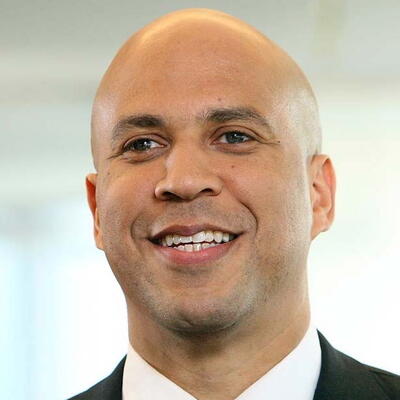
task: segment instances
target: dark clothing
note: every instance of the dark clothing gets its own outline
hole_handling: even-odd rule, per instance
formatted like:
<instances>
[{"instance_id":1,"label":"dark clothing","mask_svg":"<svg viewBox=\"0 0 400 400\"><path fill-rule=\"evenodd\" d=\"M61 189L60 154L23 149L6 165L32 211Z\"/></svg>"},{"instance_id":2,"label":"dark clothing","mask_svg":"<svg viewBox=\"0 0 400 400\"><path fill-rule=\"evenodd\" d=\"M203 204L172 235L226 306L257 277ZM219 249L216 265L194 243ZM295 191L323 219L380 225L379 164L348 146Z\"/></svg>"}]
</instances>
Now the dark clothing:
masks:
<instances>
[{"instance_id":1,"label":"dark clothing","mask_svg":"<svg viewBox=\"0 0 400 400\"><path fill-rule=\"evenodd\" d=\"M362 364L350 357L334 349L320 332L318 332L321 348L321 352L322 358L320 375L314 397L314 400L400 400L400 376L372 367ZM71 400L122 400L122 386L123 370L126 358L126 356L118 365L111 375L101 381L86 391L70 399ZM284 400L297 400L295 399L281 399Z\"/></svg>"}]
</instances>

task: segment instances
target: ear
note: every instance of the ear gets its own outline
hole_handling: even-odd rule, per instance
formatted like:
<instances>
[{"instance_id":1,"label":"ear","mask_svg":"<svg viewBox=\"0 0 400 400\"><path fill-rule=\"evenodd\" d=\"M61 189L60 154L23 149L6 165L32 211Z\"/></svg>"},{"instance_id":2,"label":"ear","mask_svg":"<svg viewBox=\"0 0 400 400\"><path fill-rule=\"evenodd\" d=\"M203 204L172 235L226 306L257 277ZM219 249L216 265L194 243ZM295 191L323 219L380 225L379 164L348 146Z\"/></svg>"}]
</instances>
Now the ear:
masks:
<instances>
[{"instance_id":1,"label":"ear","mask_svg":"<svg viewBox=\"0 0 400 400\"><path fill-rule=\"evenodd\" d=\"M311 232L311 239L313 239L320 233L328 230L332 223L334 218L335 208L335 203L336 181L334 169L330 158L325 155L319 154L314 156L311 162L310 190L313 215L313 220Z\"/></svg>"},{"instance_id":2,"label":"ear","mask_svg":"<svg viewBox=\"0 0 400 400\"><path fill-rule=\"evenodd\" d=\"M97 174L93 173L86 176L86 184L87 198L89 206L93 216L94 228L94 236L96 245L99 249L103 250L103 246L102 233L100 226L99 216L97 206L96 194Z\"/></svg>"}]
</instances>

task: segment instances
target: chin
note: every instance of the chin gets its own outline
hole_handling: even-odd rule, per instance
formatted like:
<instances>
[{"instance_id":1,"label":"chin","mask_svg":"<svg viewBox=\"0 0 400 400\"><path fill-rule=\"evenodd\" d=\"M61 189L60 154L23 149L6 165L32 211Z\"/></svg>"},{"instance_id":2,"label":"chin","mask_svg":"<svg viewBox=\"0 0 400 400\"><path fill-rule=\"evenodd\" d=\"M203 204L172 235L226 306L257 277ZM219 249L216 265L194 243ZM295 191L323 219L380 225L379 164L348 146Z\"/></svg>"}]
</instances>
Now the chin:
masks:
<instances>
[{"instance_id":1,"label":"chin","mask_svg":"<svg viewBox=\"0 0 400 400\"><path fill-rule=\"evenodd\" d=\"M237 324L237 316L230 315L220 311L219 312L209 313L205 315L200 315L185 313L180 313L179 315L164 322L166 327L175 332L185 336L200 335L204 335L212 333L215 333L226 330Z\"/></svg>"},{"instance_id":2,"label":"chin","mask_svg":"<svg viewBox=\"0 0 400 400\"><path fill-rule=\"evenodd\" d=\"M132 309L132 315L136 315L140 320L140 314L151 320L157 325L166 329L172 333L187 336L195 336L219 333L227 333L241 326L258 309L263 306L265 295L267 290L265 281L258 279L256 275L244 274L243 278L233 284L222 286L218 288L211 290L210 285L202 287L180 287L171 289L169 285L160 285L156 279L141 280L135 284L124 288L125 296L129 299Z\"/></svg>"},{"instance_id":3,"label":"chin","mask_svg":"<svg viewBox=\"0 0 400 400\"><path fill-rule=\"evenodd\" d=\"M241 321L248 315L252 308L253 304L225 298L212 301L209 300L205 302L198 301L191 303L186 301L185 304L177 304L168 306L168 311L164 310L153 310L153 316L156 316L157 322L169 330L181 336L207 336L207 334L226 333L231 331L240 324Z\"/></svg>"}]
</instances>

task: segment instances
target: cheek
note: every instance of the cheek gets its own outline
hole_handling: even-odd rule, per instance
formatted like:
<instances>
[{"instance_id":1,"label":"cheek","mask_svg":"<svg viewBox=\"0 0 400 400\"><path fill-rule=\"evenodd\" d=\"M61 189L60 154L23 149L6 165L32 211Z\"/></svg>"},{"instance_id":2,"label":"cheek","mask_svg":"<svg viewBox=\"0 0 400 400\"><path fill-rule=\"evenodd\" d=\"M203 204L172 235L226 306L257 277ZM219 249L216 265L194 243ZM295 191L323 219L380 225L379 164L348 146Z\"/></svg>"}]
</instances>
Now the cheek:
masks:
<instances>
[{"instance_id":1,"label":"cheek","mask_svg":"<svg viewBox=\"0 0 400 400\"><path fill-rule=\"evenodd\" d=\"M278 163L276 159L272 159L268 161L267 157L254 157L231 166L229 174L225 180L227 184L227 188L236 199L249 209L256 219L264 220L264 216L279 215L287 196L287 184L286 173L282 167Z\"/></svg>"},{"instance_id":2,"label":"cheek","mask_svg":"<svg viewBox=\"0 0 400 400\"><path fill-rule=\"evenodd\" d=\"M231 170L235 171L232 183L238 200L247 208L254 217L256 226L255 233L260 244L265 247L265 241L269 241L271 247L283 246L287 247L294 246L295 242L303 243L307 242L311 225L311 208L309 200L307 177L304 166L300 163L296 165L290 164L281 159L253 160L242 167L238 166Z\"/></svg>"},{"instance_id":3,"label":"cheek","mask_svg":"<svg viewBox=\"0 0 400 400\"><path fill-rule=\"evenodd\" d=\"M109 173L101 183L98 203L100 222L103 232L106 237L112 235L116 237L130 233L131 226L140 214L142 210L151 197L151 188L148 180L141 178L141 174L129 175L125 173L120 175Z\"/></svg>"},{"instance_id":4,"label":"cheek","mask_svg":"<svg viewBox=\"0 0 400 400\"><path fill-rule=\"evenodd\" d=\"M142 218L145 208L149 206L149 201L154 192L147 179L143 179L143 174L133 174L135 175L109 173L100 181L98 189L100 190L98 202L100 222L105 253L112 270L118 281L125 292L130 292L130 285L135 285L139 275L143 274L146 269L140 256L140 248L138 244L147 228L146 218Z\"/></svg>"}]
</instances>

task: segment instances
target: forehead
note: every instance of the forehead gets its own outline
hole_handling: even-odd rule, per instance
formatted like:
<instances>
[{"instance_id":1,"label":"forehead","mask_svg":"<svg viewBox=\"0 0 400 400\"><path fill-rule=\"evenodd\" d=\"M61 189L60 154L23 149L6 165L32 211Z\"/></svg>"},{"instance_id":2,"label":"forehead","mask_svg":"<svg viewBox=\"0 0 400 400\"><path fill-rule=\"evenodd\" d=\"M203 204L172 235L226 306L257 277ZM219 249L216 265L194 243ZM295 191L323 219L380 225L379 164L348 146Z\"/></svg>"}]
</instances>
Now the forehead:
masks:
<instances>
[{"instance_id":1,"label":"forehead","mask_svg":"<svg viewBox=\"0 0 400 400\"><path fill-rule=\"evenodd\" d=\"M92 120L92 148L95 164L97 169L99 156L108 150L113 130L122 119L134 115L157 115L178 130L177 123L193 123L208 120L197 118L209 110L246 108L254 110L267 120L271 129L281 138L286 137L306 150L308 145L305 137L319 134L318 115L312 91L302 72L288 55L258 32L236 24L212 23L203 20L169 24L158 23L133 36L121 49L109 67L99 87L93 107Z\"/></svg>"},{"instance_id":2,"label":"forehead","mask_svg":"<svg viewBox=\"0 0 400 400\"><path fill-rule=\"evenodd\" d=\"M210 109L247 107L269 116L276 111L278 100L276 91L277 81L263 64L249 58L239 59L235 53L233 57L209 56L206 61L200 54L193 54L180 62L174 59L176 55L170 59L146 58L134 63L115 79L107 94L103 98L108 117L102 124L113 124L128 115L140 113L161 115L170 121L186 121L191 119L199 121L198 116L206 112Z\"/></svg>"},{"instance_id":3,"label":"forehead","mask_svg":"<svg viewBox=\"0 0 400 400\"><path fill-rule=\"evenodd\" d=\"M272 44L253 33L240 33L219 25L212 25L205 30L203 24L200 29L173 28L165 32L156 32L140 35L121 49L103 78L94 107L92 132L96 142L110 142L113 131L118 122L131 115L142 114L158 115L172 124L196 122L202 121L197 117L211 109L234 108L246 108L254 110L266 118L269 122L271 129L284 132L288 118L285 98L288 98L290 74L285 73L286 66Z\"/></svg>"}]
</instances>

